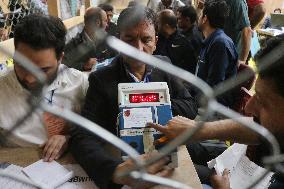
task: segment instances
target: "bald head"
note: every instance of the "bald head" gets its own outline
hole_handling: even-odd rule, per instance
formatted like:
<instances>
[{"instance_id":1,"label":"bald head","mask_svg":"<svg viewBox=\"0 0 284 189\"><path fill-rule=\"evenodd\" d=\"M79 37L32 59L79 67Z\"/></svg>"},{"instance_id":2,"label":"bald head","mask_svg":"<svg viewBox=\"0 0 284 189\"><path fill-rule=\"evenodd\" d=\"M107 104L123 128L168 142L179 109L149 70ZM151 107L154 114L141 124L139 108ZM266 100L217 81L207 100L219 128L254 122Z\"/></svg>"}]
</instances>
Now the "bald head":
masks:
<instances>
[{"instance_id":1,"label":"bald head","mask_svg":"<svg viewBox=\"0 0 284 189\"><path fill-rule=\"evenodd\" d=\"M162 27L163 26L167 25L172 28L176 28L177 26L177 18L172 10L168 9L167 9L160 11L158 14L158 19L159 25L160 23Z\"/></svg>"},{"instance_id":2,"label":"bald head","mask_svg":"<svg viewBox=\"0 0 284 189\"><path fill-rule=\"evenodd\" d=\"M105 11L98 7L91 7L87 9L85 13L84 18L85 27L101 28L101 29L105 30L105 29L107 25L107 16Z\"/></svg>"}]
</instances>

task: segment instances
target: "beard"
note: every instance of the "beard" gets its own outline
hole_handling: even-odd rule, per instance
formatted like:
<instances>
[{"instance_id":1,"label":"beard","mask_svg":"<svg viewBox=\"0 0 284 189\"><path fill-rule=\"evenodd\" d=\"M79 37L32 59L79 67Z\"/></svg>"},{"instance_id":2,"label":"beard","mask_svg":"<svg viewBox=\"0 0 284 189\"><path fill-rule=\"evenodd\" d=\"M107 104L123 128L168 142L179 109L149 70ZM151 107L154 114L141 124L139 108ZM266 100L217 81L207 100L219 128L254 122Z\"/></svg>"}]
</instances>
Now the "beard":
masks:
<instances>
[{"instance_id":1,"label":"beard","mask_svg":"<svg viewBox=\"0 0 284 189\"><path fill-rule=\"evenodd\" d=\"M42 87L44 87L38 82L37 81L31 85L32 84L28 84L28 82L20 78L19 77L15 69L15 74L17 79L21 86L30 92L36 95L38 94L42 91ZM58 70L58 66L56 70L56 71L50 75L48 76L46 77L48 77L46 81L46 84L49 85L56 79Z\"/></svg>"}]
</instances>

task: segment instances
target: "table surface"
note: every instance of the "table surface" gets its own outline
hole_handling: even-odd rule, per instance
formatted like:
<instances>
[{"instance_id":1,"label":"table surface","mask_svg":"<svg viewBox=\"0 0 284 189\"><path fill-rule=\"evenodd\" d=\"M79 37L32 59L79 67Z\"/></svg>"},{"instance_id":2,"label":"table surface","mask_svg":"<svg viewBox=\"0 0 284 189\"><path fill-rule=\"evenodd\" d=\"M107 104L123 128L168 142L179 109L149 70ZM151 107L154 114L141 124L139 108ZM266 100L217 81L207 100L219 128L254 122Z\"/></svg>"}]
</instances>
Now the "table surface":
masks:
<instances>
[{"instance_id":1,"label":"table surface","mask_svg":"<svg viewBox=\"0 0 284 189\"><path fill-rule=\"evenodd\" d=\"M180 146L178 152L178 162L179 166L175 170L171 178L186 184L195 189L201 189L202 187L199 179L190 157L185 146ZM17 165L24 167L33 163L41 159L41 154L42 150L37 148L0 148L0 162L5 162ZM59 163L64 164L75 164L76 162L73 158L70 153L68 153L58 160ZM155 189L164 189L168 187L160 186L156 186L152 188Z\"/></svg>"}]
</instances>

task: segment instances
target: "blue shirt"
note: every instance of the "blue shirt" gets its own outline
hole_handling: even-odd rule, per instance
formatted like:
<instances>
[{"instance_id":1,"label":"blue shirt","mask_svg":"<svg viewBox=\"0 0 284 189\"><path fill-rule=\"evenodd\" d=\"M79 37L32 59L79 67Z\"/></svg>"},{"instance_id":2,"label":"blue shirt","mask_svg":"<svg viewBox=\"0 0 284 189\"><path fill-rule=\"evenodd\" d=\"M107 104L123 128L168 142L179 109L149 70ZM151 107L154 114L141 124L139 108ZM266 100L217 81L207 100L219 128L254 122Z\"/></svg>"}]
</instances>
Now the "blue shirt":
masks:
<instances>
[{"instance_id":1,"label":"blue shirt","mask_svg":"<svg viewBox=\"0 0 284 189\"><path fill-rule=\"evenodd\" d=\"M208 84L213 87L218 84L231 77L235 77L237 72L237 63L238 57L236 49L232 40L226 35L222 29L218 29L212 33L209 37L204 40L202 49L201 50L196 70L196 75L202 79ZM227 106L231 106L234 99L229 98L229 99L224 98L220 98L218 101Z\"/></svg>"}]
</instances>

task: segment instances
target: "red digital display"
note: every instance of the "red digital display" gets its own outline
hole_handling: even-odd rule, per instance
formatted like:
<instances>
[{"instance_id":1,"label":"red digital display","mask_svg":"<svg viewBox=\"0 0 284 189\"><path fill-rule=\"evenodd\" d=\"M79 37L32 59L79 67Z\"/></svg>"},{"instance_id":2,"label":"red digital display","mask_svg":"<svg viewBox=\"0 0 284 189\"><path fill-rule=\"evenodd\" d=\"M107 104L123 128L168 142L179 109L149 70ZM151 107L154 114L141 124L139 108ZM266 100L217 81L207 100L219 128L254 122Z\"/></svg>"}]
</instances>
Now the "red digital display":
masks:
<instances>
[{"instance_id":1,"label":"red digital display","mask_svg":"<svg viewBox=\"0 0 284 189\"><path fill-rule=\"evenodd\" d=\"M141 94L129 94L129 99L130 103L135 103L150 102L159 102L159 93L145 93Z\"/></svg>"}]
</instances>

